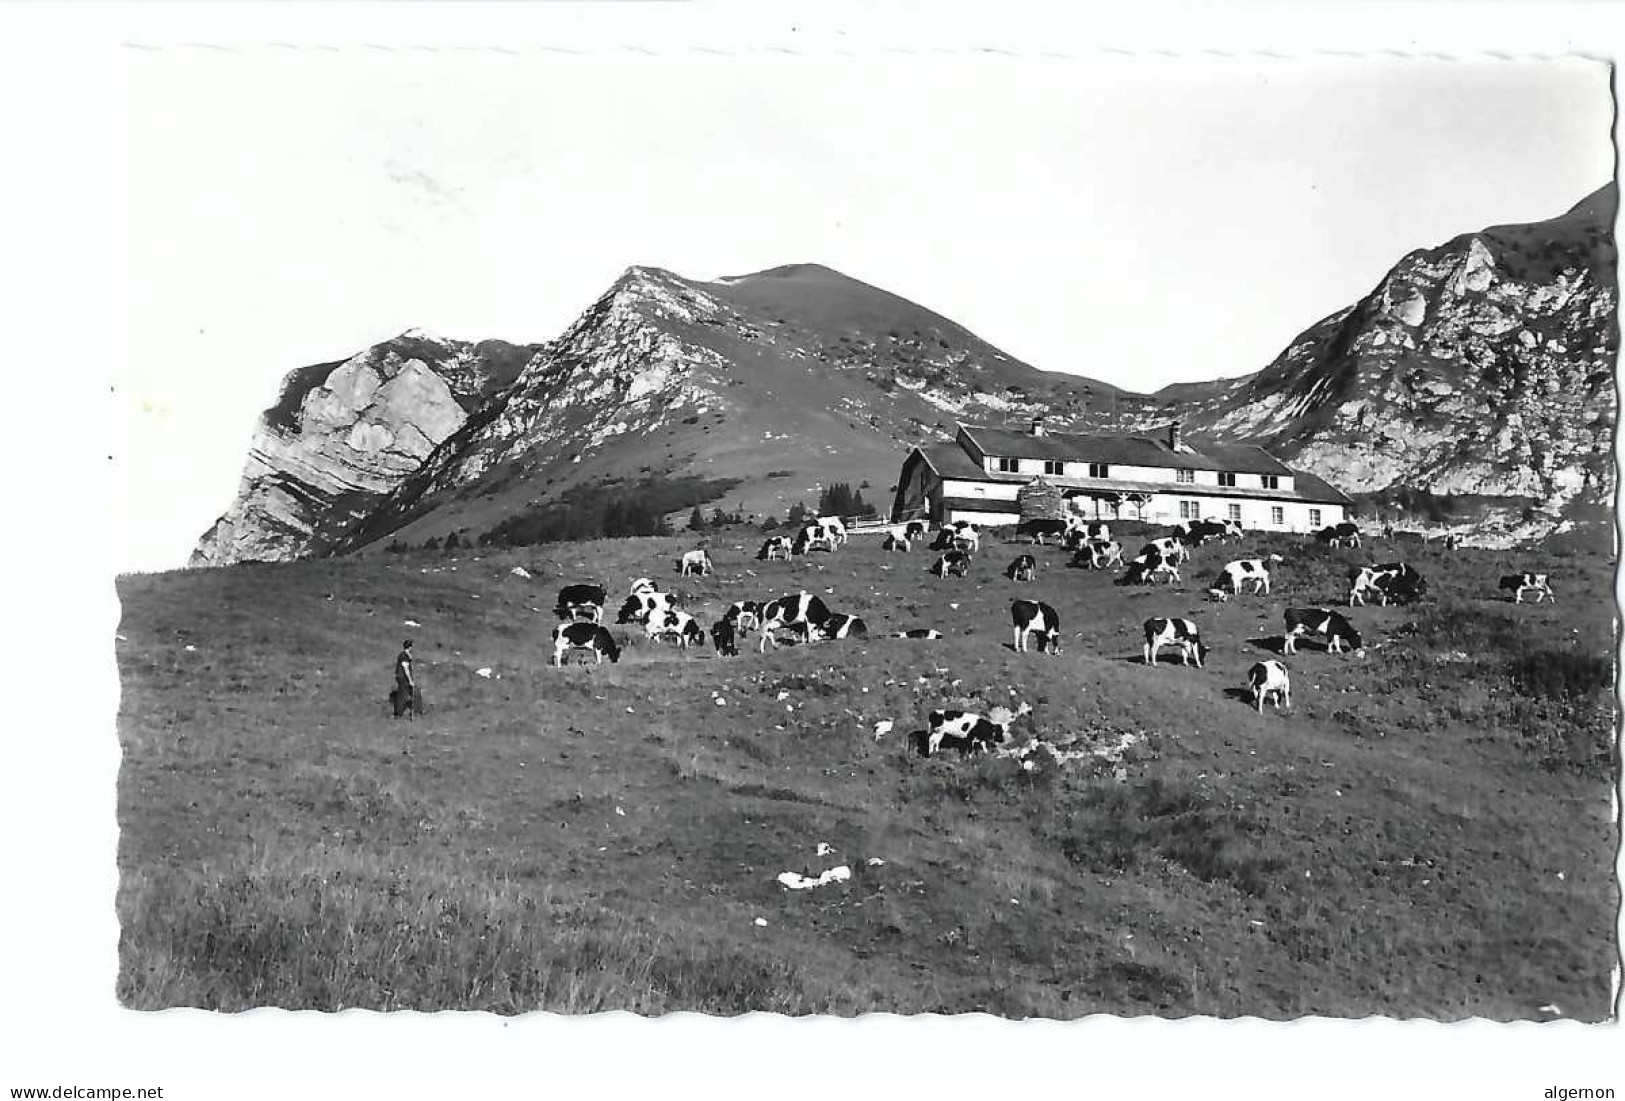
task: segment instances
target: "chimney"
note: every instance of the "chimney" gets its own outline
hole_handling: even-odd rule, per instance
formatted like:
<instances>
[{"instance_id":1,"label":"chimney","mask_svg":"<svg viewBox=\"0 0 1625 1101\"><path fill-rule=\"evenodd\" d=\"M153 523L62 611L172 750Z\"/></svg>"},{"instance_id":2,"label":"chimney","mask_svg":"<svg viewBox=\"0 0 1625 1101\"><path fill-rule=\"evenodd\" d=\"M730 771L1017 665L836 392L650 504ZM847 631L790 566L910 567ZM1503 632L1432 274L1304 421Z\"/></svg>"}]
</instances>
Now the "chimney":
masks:
<instances>
[{"instance_id":1,"label":"chimney","mask_svg":"<svg viewBox=\"0 0 1625 1101\"><path fill-rule=\"evenodd\" d=\"M1035 437L1041 437L1045 435L1044 418L1042 415L1037 415L1032 418L1031 427L1031 435Z\"/></svg>"},{"instance_id":2,"label":"chimney","mask_svg":"<svg viewBox=\"0 0 1625 1101\"><path fill-rule=\"evenodd\" d=\"M1167 441L1169 449L1175 451L1179 450L1179 443L1180 421L1176 420L1167 425Z\"/></svg>"}]
</instances>

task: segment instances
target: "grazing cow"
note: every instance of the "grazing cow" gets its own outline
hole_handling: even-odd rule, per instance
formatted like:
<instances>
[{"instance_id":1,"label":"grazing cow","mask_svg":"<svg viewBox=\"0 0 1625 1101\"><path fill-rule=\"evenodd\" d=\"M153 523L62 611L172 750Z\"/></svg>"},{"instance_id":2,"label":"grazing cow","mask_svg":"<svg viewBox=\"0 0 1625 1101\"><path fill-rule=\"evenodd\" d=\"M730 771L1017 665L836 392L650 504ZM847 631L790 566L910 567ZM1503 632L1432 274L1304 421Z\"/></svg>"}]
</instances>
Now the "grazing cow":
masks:
<instances>
[{"instance_id":1,"label":"grazing cow","mask_svg":"<svg viewBox=\"0 0 1625 1101\"><path fill-rule=\"evenodd\" d=\"M1143 650L1144 664L1155 665L1159 651L1164 646L1176 646L1181 650L1182 664L1189 665L1194 655L1196 667L1201 668L1209 650L1202 641L1197 627L1192 621L1185 619L1151 618L1145 621L1143 627L1145 640Z\"/></svg>"},{"instance_id":2,"label":"grazing cow","mask_svg":"<svg viewBox=\"0 0 1625 1101\"><path fill-rule=\"evenodd\" d=\"M656 592L641 591L626 598L619 610L616 622L622 624L637 622L646 624L653 615L675 609L675 602L670 595Z\"/></svg>"},{"instance_id":3,"label":"grazing cow","mask_svg":"<svg viewBox=\"0 0 1625 1101\"><path fill-rule=\"evenodd\" d=\"M782 629L799 628L805 641L812 642L814 626L829 618L830 612L820 597L803 591L794 596L784 596L769 602L763 606L761 616L761 638L758 651L763 653L770 639L776 649L780 644L774 633Z\"/></svg>"},{"instance_id":4,"label":"grazing cow","mask_svg":"<svg viewBox=\"0 0 1625 1101\"><path fill-rule=\"evenodd\" d=\"M1260 714L1265 699L1273 696L1272 705L1278 711L1283 704L1290 709L1290 677L1285 664L1275 660L1266 660L1254 664L1248 671L1248 684L1253 703Z\"/></svg>"},{"instance_id":5,"label":"grazing cow","mask_svg":"<svg viewBox=\"0 0 1625 1101\"><path fill-rule=\"evenodd\" d=\"M814 523L804 527L797 536L793 549L794 554L806 556L814 550L824 550L833 553L837 548L837 544L833 536L824 528Z\"/></svg>"},{"instance_id":6,"label":"grazing cow","mask_svg":"<svg viewBox=\"0 0 1625 1101\"><path fill-rule=\"evenodd\" d=\"M1239 520L1228 519L1223 521L1225 530L1221 536L1222 541L1233 542L1239 542L1245 537L1245 531Z\"/></svg>"},{"instance_id":7,"label":"grazing cow","mask_svg":"<svg viewBox=\"0 0 1625 1101\"><path fill-rule=\"evenodd\" d=\"M777 559L789 560L792 556L794 548L792 541L788 537L780 536L774 536L765 540L756 557L759 561L771 561Z\"/></svg>"},{"instance_id":8,"label":"grazing cow","mask_svg":"<svg viewBox=\"0 0 1625 1101\"><path fill-rule=\"evenodd\" d=\"M864 620L858 617L842 613L833 613L813 625L813 632L816 638L827 641L851 637L858 638L867 638L867 628Z\"/></svg>"},{"instance_id":9,"label":"grazing cow","mask_svg":"<svg viewBox=\"0 0 1625 1101\"><path fill-rule=\"evenodd\" d=\"M882 544L882 551L907 553L911 551L911 541L906 537L902 537L893 533L887 535Z\"/></svg>"},{"instance_id":10,"label":"grazing cow","mask_svg":"<svg viewBox=\"0 0 1625 1101\"><path fill-rule=\"evenodd\" d=\"M1358 526L1354 523L1345 521L1337 524L1324 527L1316 533L1316 539L1330 547L1348 546L1356 548L1360 547L1360 534Z\"/></svg>"},{"instance_id":11,"label":"grazing cow","mask_svg":"<svg viewBox=\"0 0 1625 1101\"><path fill-rule=\"evenodd\" d=\"M1229 586L1229 591L1234 594L1241 594L1243 583L1251 583L1255 594L1269 594L1271 579L1269 564L1284 561L1279 554L1272 554L1264 559L1252 559L1238 560L1227 564L1222 570L1218 587Z\"/></svg>"},{"instance_id":12,"label":"grazing cow","mask_svg":"<svg viewBox=\"0 0 1625 1101\"><path fill-rule=\"evenodd\" d=\"M1189 522L1177 536L1180 542L1188 549L1195 549L1210 539L1215 540L1224 538L1229 529L1224 522L1198 519Z\"/></svg>"},{"instance_id":13,"label":"grazing cow","mask_svg":"<svg viewBox=\"0 0 1625 1101\"><path fill-rule=\"evenodd\" d=\"M1006 573L1007 578L1014 581L1032 582L1035 578L1037 565L1035 558L1030 554L1023 554L1014 559L1007 568Z\"/></svg>"},{"instance_id":14,"label":"grazing cow","mask_svg":"<svg viewBox=\"0 0 1625 1101\"><path fill-rule=\"evenodd\" d=\"M1058 542L1064 538L1069 528L1068 522L1062 519L1030 518L1021 521L1016 528L1016 534L1027 538L1034 544L1044 545L1046 536L1054 536Z\"/></svg>"},{"instance_id":15,"label":"grazing cow","mask_svg":"<svg viewBox=\"0 0 1625 1101\"><path fill-rule=\"evenodd\" d=\"M1362 605L1373 596L1380 605L1386 605L1391 601L1397 603L1410 603L1420 599L1426 593L1426 584L1420 573L1408 564L1397 562L1382 565L1356 566L1349 571L1350 588L1349 601L1350 606Z\"/></svg>"},{"instance_id":16,"label":"grazing cow","mask_svg":"<svg viewBox=\"0 0 1625 1101\"><path fill-rule=\"evenodd\" d=\"M1327 652L1336 653L1348 649L1358 654L1364 652L1361 637L1350 621L1338 612L1317 608L1289 608L1284 612L1285 632L1283 654L1297 653L1296 642L1300 636L1315 635L1321 639Z\"/></svg>"},{"instance_id":17,"label":"grazing cow","mask_svg":"<svg viewBox=\"0 0 1625 1101\"><path fill-rule=\"evenodd\" d=\"M714 647L719 656L737 656L739 652L737 646L737 638L735 622L726 617L717 621L711 628L709 633Z\"/></svg>"},{"instance_id":18,"label":"grazing cow","mask_svg":"<svg viewBox=\"0 0 1625 1101\"><path fill-rule=\"evenodd\" d=\"M954 547L956 539L977 539L976 529L970 521L958 520L945 525L938 530L929 549L936 550L946 550Z\"/></svg>"},{"instance_id":19,"label":"grazing cow","mask_svg":"<svg viewBox=\"0 0 1625 1101\"><path fill-rule=\"evenodd\" d=\"M1122 565L1123 545L1114 541L1085 541L1076 547L1070 564L1075 567L1094 569L1101 569Z\"/></svg>"},{"instance_id":20,"label":"grazing cow","mask_svg":"<svg viewBox=\"0 0 1625 1101\"><path fill-rule=\"evenodd\" d=\"M1077 541L1110 541L1110 529L1106 523L1086 521L1076 516L1069 516L1066 521L1066 539L1068 547L1072 548Z\"/></svg>"},{"instance_id":21,"label":"grazing cow","mask_svg":"<svg viewBox=\"0 0 1625 1101\"><path fill-rule=\"evenodd\" d=\"M940 579L951 575L963 578L967 576L970 562L970 556L962 550L948 550L940 556L928 570Z\"/></svg>"},{"instance_id":22,"label":"grazing cow","mask_svg":"<svg viewBox=\"0 0 1625 1101\"><path fill-rule=\"evenodd\" d=\"M634 580L629 589L629 593L633 595L640 593L653 593L658 591L654 582L650 578L642 577Z\"/></svg>"},{"instance_id":23,"label":"grazing cow","mask_svg":"<svg viewBox=\"0 0 1625 1101\"><path fill-rule=\"evenodd\" d=\"M758 601L742 600L730 604L725 610L721 618L730 624L737 633L743 634L760 627L762 606Z\"/></svg>"},{"instance_id":24,"label":"grazing cow","mask_svg":"<svg viewBox=\"0 0 1625 1101\"><path fill-rule=\"evenodd\" d=\"M943 636L939 630L926 628L914 628L894 633L891 637L901 639L940 640Z\"/></svg>"},{"instance_id":25,"label":"grazing cow","mask_svg":"<svg viewBox=\"0 0 1625 1101\"><path fill-rule=\"evenodd\" d=\"M1503 591L1511 590L1515 592L1515 602L1521 604L1524 591L1533 590L1536 594L1534 602L1538 604L1545 598L1550 598L1555 604L1555 596L1550 587L1548 574L1526 572L1501 576L1498 588Z\"/></svg>"},{"instance_id":26,"label":"grazing cow","mask_svg":"<svg viewBox=\"0 0 1625 1101\"><path fill-rule=\"evenodd\" d=\"M1189 555L1189 548L1182 537L1162 537L1152 541L1142 550L1156 549L1164 559L1176 565L1184 564Z\"/></svg>"},{"instance_id":27,"label":"grazing cow","mask_svg":"<svg viewBox=\"0 0 1625 1101\"><path fill-rule=\"evenodd\" d=\"M906 522L903 533L903 538L911 542L925 539L927 534L927 523L922 520L914 520Z\"/></svg>"},{"instance_id":28,"label":"grazing cow","mask_svg":"<svg viewBox=\"0 0 1625 1101\"><path fill-rule=\"evenodd\" d=\"M713 568L711 560L707 551L702 549L685 552L678 561L677 565L680 575L694 574L700 576L706 576L710 574Z\"/></svg>"},{"instance_id":29,"label":"grazing cow","mask_svg":"<svg viewBox=\"0 0 1625 1101\"><path fill-rule=\"evenodd\" d=\"M554 611L559 618L574 620L585 618L594 623L601 622L603 605L607 602L607 593L603 586L592 584L571 584L560 590Z\"/></svg>"},{"instance_id":30,"label":"grazing cow","mask_svg":"<svg viewBox=\"0 0 1625 1101\"><path fill-rule=\"evenodd\" d=\"M1007 742L1009 728L1016 718L1031 712L1031 706L1024 703L1014 713L1004 708L994 708L987 719L973 712L949 709L932 710L928 715L928 726L920 747L923 756L931 756L945 746L956 749L962 757L977 752L987 752L990 746Z\"/></svg>"},{"instance_id":31,"label":"grazing cow","mask_svg":"<svg viewBox=\"0 0 1625 1101\"><path fill-rule=\"evenodd\" d=\"M1177 567L1174 563L1167 559L1156 546L1148 546L1141 554L1130 561L1124 574L1118 583L1124 585L1149 583L1160 574L1166 574L1170 583L1181 580Z\"/></svg>"},{"instance_id":32,"label":"grazing cow","mask_svg":"<svg viewBox=\"0 0 1625 1101\"><path fill-rule=\"evenodd\" d=\"M1014 649L1018 652L1026 652L1029 636L1037 635L1039 653L1059 654L1059 618L1054 608L1046 603L1022 599L1014 601L1011 606L1014 640Z\"/></svg>"},{"instance_id":33,"label":"grazing cow","mask_svg":"<svg viewBox=\"0 0 1625 1101\"><path fill-rule=\"evenodd\" d=\"M814 525L819 528L821 533L835 546L845 545L849 538L847 529L843 521L838 517L819 517L814 521Z\"/></svg>"},{"instance_id":34,"label":"grazing cow","mask_svg":"<svg viewBox=\"0 0 1625 1101\"><path fill-rule=\"evenodd\" d=\"M645 626L646 637L652 642L667 637L673 637L680 648L685 649L692 645L704 645L705 635L697 620L690 614L672 608L650 614Z\"/></svg>"},{"instance_id":35,"label":"grazing cow","mask_svg":"<svg viewBox=\"0 0 1625 1101\"><path fill-rule=\"evenodd\" d=\"M951 545L953 549L966 553L973 554L979 552L979 534L975 528L967 527L952 539Z\"/></svg>"},{"instance_id":36,"label":"grazing cow","mask_svg":"<svg viewBox=\"0 0 1625 1101\"><path fill-rule=\"evenodd\" d=\"M567 653L573 651L588 651L595 654L595 664L601 664L606 655L612 663L617 663L622 649L608 629L596 623L580 622L559 623L553 630L553 665L561 666Z\"/></svg>"}]
</instances>

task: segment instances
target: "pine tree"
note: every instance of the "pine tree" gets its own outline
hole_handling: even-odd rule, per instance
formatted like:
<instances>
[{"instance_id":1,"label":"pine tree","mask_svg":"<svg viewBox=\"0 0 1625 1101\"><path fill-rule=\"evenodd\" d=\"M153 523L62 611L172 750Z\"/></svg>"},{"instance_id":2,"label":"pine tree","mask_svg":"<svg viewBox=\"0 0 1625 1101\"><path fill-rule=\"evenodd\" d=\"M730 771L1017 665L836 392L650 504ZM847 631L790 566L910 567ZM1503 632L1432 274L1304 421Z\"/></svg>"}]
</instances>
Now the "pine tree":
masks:
<instances>
[{"instance_id":1,"label":"pine tree","mask_svg":"<svg viewBox=\"0 0 1625 1101\"><path fill-rule=\"evenodd\" d=\"M698 506L695 506L692 511L687 524L687 529L691 531L700 532L707 530L707 525L703 514Z\"/></svg>"}]
</instances>

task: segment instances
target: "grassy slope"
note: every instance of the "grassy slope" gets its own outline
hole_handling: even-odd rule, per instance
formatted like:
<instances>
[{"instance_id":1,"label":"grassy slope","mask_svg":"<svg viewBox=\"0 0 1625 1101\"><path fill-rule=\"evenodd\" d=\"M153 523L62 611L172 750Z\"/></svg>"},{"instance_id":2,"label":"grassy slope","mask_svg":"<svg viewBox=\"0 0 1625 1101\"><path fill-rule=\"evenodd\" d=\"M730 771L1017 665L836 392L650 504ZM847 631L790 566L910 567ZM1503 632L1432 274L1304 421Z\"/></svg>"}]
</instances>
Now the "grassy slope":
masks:
<instances>
[{"instance_id":1,"label":"grassy slope","mask_svg":"<svg viewBox=\"0 0 1625 1101\"><path fill-rule=\"evenodd\" d=\"M1052 547L1031 586L1001 578L1014 549L992 544L965 583L929 578L926 555L884 557L871 541L797 565L750 561L754 537L713 539L720 574L704 581L669 577L682 538L534 548L484 557L341 560L123 578L120 999L132 1006L443 1008L745 1012L971 1011L1069 1017L1093 1012L1283 1016L1302 1014L1531 1018L1548 1002L1581 1019L1606 1016L1616 910L1608 778L1542 766L1516 725L1496 649L1527 637L1548 648L1609 652L1611 607L1579 594L1606 591L1612 564L1599 552L1529 554L1515 565L1554 569L1563 606L1518 607L1497 600L1492 581L1515 561L1492 553L1410 551L1441 595L1434 609L1354 610L1374 647L1365 660L1306 652L1294 659L1295 711L1260 717L1228 694L1265 649L1245 641L1278 634L1282 606L1335 598L1345 562L1396 553L1325 552L1288 539L1276 596L1199 604L1200 587L1131 591L1063 565ZM950 634L938 644L874 638L727 660L638 644L618 666L555 670L543 664L551 598L561 580L598 577L618 591L635 575L665 576L710 618L726 599L810 588L880 630L934 624ZM1008 686L1037 709L1017 737L1148 735L1122 777L907 756L901 737L937 705L1008 700ZM1216 647L1205 670L1139 665L1138 622L1150 614L1192 614ZM1016 590L1057 604L1069 637L1057 659L1008 651L1008 601ZM416 637L430 713L411 724L384 716L391 657L404 635ZM850 883L791 893L773 882L782 870L817 872L840 861L854 866ZM1473 633L1456 644L1402 634L1411 622ZM1232 553L1212 550L1186 578L1206 576ZM868 731L882 717L898 728L878 743Z\"/></svg>"}]
</instances>

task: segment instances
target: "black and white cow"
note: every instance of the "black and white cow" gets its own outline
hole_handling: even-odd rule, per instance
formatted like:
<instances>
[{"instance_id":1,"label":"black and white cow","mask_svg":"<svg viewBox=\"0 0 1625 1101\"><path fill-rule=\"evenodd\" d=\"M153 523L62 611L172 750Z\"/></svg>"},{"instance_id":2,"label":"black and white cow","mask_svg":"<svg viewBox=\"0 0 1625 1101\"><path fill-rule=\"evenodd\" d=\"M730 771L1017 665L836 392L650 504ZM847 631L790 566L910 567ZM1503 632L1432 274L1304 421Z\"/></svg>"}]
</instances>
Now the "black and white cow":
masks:
<instances>
[{"instance_id":1,"label":"black and white cow","mask_svg":"<svg viewBox=\"0 0 1625 1101\"><path fill-rule=\"evenodd\" d=\"M774 536L765 540L756 557L759 561L771 561L777 559L788 560L792 557L794 546L790 538L782 536Z\"/></svg>"},{"instance_id":2,"label":"black and white cow","mask_svg":"<svg viewBox=\"0 0 1625 1101\"><path fill-rule=\"evenodd\" d=\"M1037 564L1035 558L1030 554L1023 554L1018 556L1007 566L1006 573L1007 578L1014 581L1032 582L1036 574Z\"/></svg>"},{"instance_id":3,"label":"black and white cow","mask_svg":"<svg viewBox=\"0 0 1625 1101\"><path fill-rule=\"evenodd\" d=\"M681 649L686 649L693 645L704 645L705 635L697 620L690 614L672 608L650 614L645 625L646 637L652 642L665 638L673 638Z\"/></svg>"},{"instance_id":4,"label":"black and white cow","mask_svg":"<svg viewBox=\"0 0 1625 1101\"><path fill-rule=\"evenodd\" d=\"M702 549L685 552L677 562L677 568L680 575L691 575L706 576L710 574L713 568L711 560L707 551Z\"/></svg>"},{"instance_id":5,"label":"black and white cow","mask_svg":"<svg viewBox=\"0 0 1625 1101\"><path fill-rule=\"evenodd\" d=\"M1137 556L1130 560L1123 576L1119 579L1118 584L1128 585L1135 584L1148 584L1159 575L1166 575L1170 583L1181 580L1176 564L1168 560L1156 546L1148 546Z\"/></svg>"},{"instance_id":6,"label":"black and white cow","mask_svg":"<svg viewBox=\"0 0 1625 1101\"><path fill-rule=\"evenodd\" d=\"M943 636L939 630L927 628L915 628L893 633L891 637L901 639L932 640L940 640Z\"/></svg>"},{"instance_id":7,"label":"black and white cow","mask_svg":"<svg viewBox=\"0 0 1625 1101\"><path fill-rule=\"evenodd\" d=\"M1159 651L1164 646L1177 646L1180 650L1183 664L1189 665L1193 656L1198 669L1202 667L1208 649L1202 641L1197 626L1188 619L1154 618L1146 619L1143 625L1144 637L1143 657L1145 665L1155 665Z\"/></svg>"},{"instance_id":8,"label":"black and white cow","mask_svg":"<svg viewBox=\"0 0 1625 1101\"><path fill-rule=\"evenodd\" d=\"M737 634L745 634L759 627L761 623L762 609L760 602L742 599L731 604L723 611L722 620L728 622Z\"/></svg>"},{"instance_id":9,"label":"black and white cow","mask_svg":"<svg viewBox=\"0 0 1625 1101\"><path fill-rule=\"evenodd\" d=\"M1249 669L1247 681L1254 706L1261 715L1264 701L1272 696L1271 704L1277 711L1284 705L1290 709L1290 677L1286 665L1273 659L1256 663Z\"/></svg>"},{"instance_id":10,"label":"black and white cow","mask_svg":"<svg viewBox=\"0 0 1625 1101\"><path fill-rule=\"evenodd\" d=\"M769 640L777 649L780 644L775 635L778 630L799 629L805 642L813 639L815 626L831 616L829 610L819 596L803 591L793 596L784 596L768 602L763 606L761 616L761 639L759 643L759 652L764 652Z\"/></svg>"},{"instance_id":11,"label":"black and white cow","mask_svg":"<svg viewBox=\"0 0 1625 1101\"><path fill-rule=\"evenodd\" d=\"M942 526L936 533L930 546L932 550L945 550L954 548L956 540L977 538L975 526L969 521L956 520Z\"/></svg>"},{"instance_id":12,"label":"black and white cow","mask_svg":"<svg viewBox=\"0 0 1625 1101\"><path fill-rule=\"evenodd\" d=\"M629 593L633 595L646 592L651 593L658 591L657 587L653 581L646 577L640 577L633 581L629 589Z\"/></svg>"},{"instance_id":13,"label":"black and white cow","mask_svg":"<svg viewBox=\"0 0 1625 1101\"><path fill-rule=\"evenodd\" d=\"M1069 527L1068 522L1062 519L1030 518L1021 521L1016 528L1016 536L1025 537L1035 544L1044 545L1046 537L1054 537L1058 543L1064 539Z\"/></svg>"},{"instance_id":14,"label":"black and white cow","mask_svg":"<svg viewBox=\"0 0 1625 1101\"><path fill-rule=\"evenodd\" d=\"M1177 566L1184 564L1189 555L1189 547L1181 537L1171 536L1152 540L1142 551L1155 548L1161 555L1163 559Z\"/></svg>"},{"instance_id":15,"label":"black and white cow","mask_svg":"<svg viewBox=\"0 0 1625 1101\"><path fill-rule=\"evenodd\" d=\"M620 608L616 620L617 624L640 623L647 623L652 615L675 609L675 601L670 595L652 591L640 591L627 597Z\"/></svg>"},{"instance_id":16,"label":"black and white cow","mask_svg":"<svg viewBox=\"0 0 1625 1101\"><path fill-rule=\"evenodd\" d=\"M1415 568L1403 562L1394 562L1389 564L1353 567L1349 572L1350 587L1349 606L1362 605L1373 598L1382 606L1391 603L1410 603L1421 599L1427 589L1425 581Z\"/></svg>"},{"instance_id":17,"label":"black and white cow","mask_svg":"<svg viewBox=\"0 0 1625 1101\"><path fill-rule=\"evenodd\" d=\"M904 539L912 543L926 538L928 531L926 522L922 520L913 520L906 523L902 535Z\"/></svg>"},{"instance_id":18,"label":"black and white cow","mask_svg":"<svg viewBox=\"0 0 1625 1101\"><path fill-rule=\"evenodd\" d=\"M906 537L890 532L883 541L882 548L884 552L892 552L909 553L911 549L911 541Z\"/></svg>"},{"instance_id":19,"label":"black and white cow","mask_svg":"<svg viewBox=\"0 0 1625 1101\"><path fill-rule=\"evenodd\" d=\"M841 613L833 613L813 625L813 633L816 638L827 641L848 638L867 638L867 627L863 619L849 614Z\"/></svg>"},{"instance_id":20,"label":"black and white cow","mask_svg":"<svg viewBox=\"0 0 1625 1101\"><path fill-rule=\"evenodd\" d=\"M712 643L719 656L737 656L739 652L737 646L737 633L734 621L724 618L719 620L711 627L709 632Z\"/></svg>"},{"instance_id":21,"label":"black and white cow","mask_svg":"<svg viewBox=\"0 0 1625 1101\"><path fill-rule=\"evenodd\" d=\"M567 653L574 651L587 651L596 654L595 664L601 664L606 655L612 663L617 663L622 649L607 628L592 622L567 622L556 625L553 631L553 665L561 666Z\"/></svg>"},{"instance_id":22,"label":"black and white cow","mask_svg":"<svg viewBox=\"0 0 1625 1101\"><path fill-rule=\"evenodd\" d=\"M836 547L847 544L849 538L848 531L843 521L838 517L818 517L814 522L824 536Z\"/></svg>"},{"instance_id":23,"label":"black and white cow","mask_svg":"<svg viewBox=\"0 0 1625 1101\"><path fill-rule=\"evenodd\" d=\"M967 576L970 563L970 556L965 552L957 549L945 551L928 570L939 578L954 576L963 578Z\"/></svg>"},{"instance_id":24,"label":"black and white cow","mask_svg":"<svg viewBox=\"0 0 1625 1101\"><path fill-rule=\"evenodd\" d=\"M811 524L802 528L795 540L793 554L805 556L816 550L834 552L837 548L837 543L833 536L823 527L817 524Z\"/></svg>"},{"instance_id":25,"label":"black and white cow","mask_svg":"<svg viewBox=\"0 0 1625 1101\"><path fill-rule=\"evenodd\" d=\"M587 619L594 623L601 622L603 606L607 601L607 592L602 585L582 583L566 586L560 590L554 611L559 618L572 620Z\"/></svg>"},{"instance_id":26,"label":"black and white cow","mask_svg":"<svg viewBox=\"0 0 1625 1101\"><path fill-rule=\"evenodd\" d=\"M1316 533L1316 539L1330 547L1344 546L1358 548L1360 544L1360 531L1356 524L1347 521L1324 527Z\"/></svg>"},{"instance_id":27,"label":"black and white cow","mask_svg":"<svg viewBox=\"0 0 1625 1101\"><path fill-rule=\"evenodd\" d=\"M1221 570L1218 587L1222 591L1226 585L1231 594L1240 594L1244 583L1250 583L1255 594L1269 594L1271 581L1270 564L1284 561L1279 554L1271 554L1266 557L1231 561Z\"/></svg>"},{"instance_id":28,"label":"black and white cow","mask_svg":"<svg viewBox=\"0 0 1625 1101\"><path fill-rule=\"evenodd\" d=\"M1229 529L1225 523L1213 520L1197 519L1187 523L1182 531L1177 537L1184 546L1190 549L1198 548L1209 540L1218 540L1224 538Z\"/></svg>"},{"instance_id":29,"label":"black and white cow","mask_svg":"<svg viewBox=\"0 0 1625 1101\"><path fill-rule=\"evenodd\" d=\"M1122 565L1123 545L1114 541L1085 541L1075 548L1070 564L1074 567L1093 569L1102 569Z\"/></svg>"},{"instance_id":30,"label":"black and white cow","mask_svg":"<svg viewBox=\"0 0 1625 1101\"><path fill-rule=\"evenodd\" d=\"M1067 520L1067 540L1070 547L1075 540L1090 541L1110 541L1110 527L1104 522L1090 522L1076 516L1070 516Z\"/></svg>"},{"instance_id":31,"label":"black and white cow","mask_svg":"<svg viewBox=\"0 0 1625 1101\"><path fill-rule=\"evenodd\" d=\"M1245 531L1240 520L1228 519L1223 521L1225 530L1221 537L1224 542L1240 542L1245 536Z\"/></svg>"},{"instance_id":32,"label":"black and white cow","mask_svg":"<svg viewBox=\"0 0 1625 1101\"><path fill-rule=\"evenodd\" d=\"M1060 631L1059 617L1055 609L1047 603L1022 599L1014 601L1011 606L1014 641L1014 649L1018 652L1027 652L1029 638L1035 635L1040 653L1058 654Z\"/></svg>"},{"instance_id":33,"label":"black and white cow","mask_svg":"<svg viewBox=\"0 0 1625 1101\"><path fill-rule=\"evenodd\" d=\"M1296 642L1301 636L1312 635L1321 639L1327 652L1334 653L1350 650L1358 654L1364 650L1361 637L1350 621L1338 612L1319 608L1289 608L1284 611L1285 634L1282 654L1297 653Z\"/></svg>"},{"instance_id":34,"label":"black and white cow","mask_svg":"<svg viewBox=\"0 0 1625 1101\"><path fill-rule=\"evenodd\" d=\"M1008 740L1010 725L1019 717L1031 712L1031 706L1024 703L1014 712L995 708L992 717L985 718L977 713L953 709L937 709L929 712L927 727L918 747L923 756L932 756L945 747L956 749L962 757L975 753L986 753L991 746L1001 744Z\"/></svg>"},{"instance_id":35,"label":"black and white cow","mask_svg":"<svg viewBox=\"0 0 1625 1101\"><path fill-rule=\"evenodd\" d=\"M1555 596L1550 587L1548 574L1525 572L1516 574L1505 575L1500 578L1499 589L1503 591L1513 590L1515 602L1522 604L1524 591L1535 591L1535 603L1539 603L1546 598L1550 598L1555 604Z\"/></svg>"}]
</instances>

